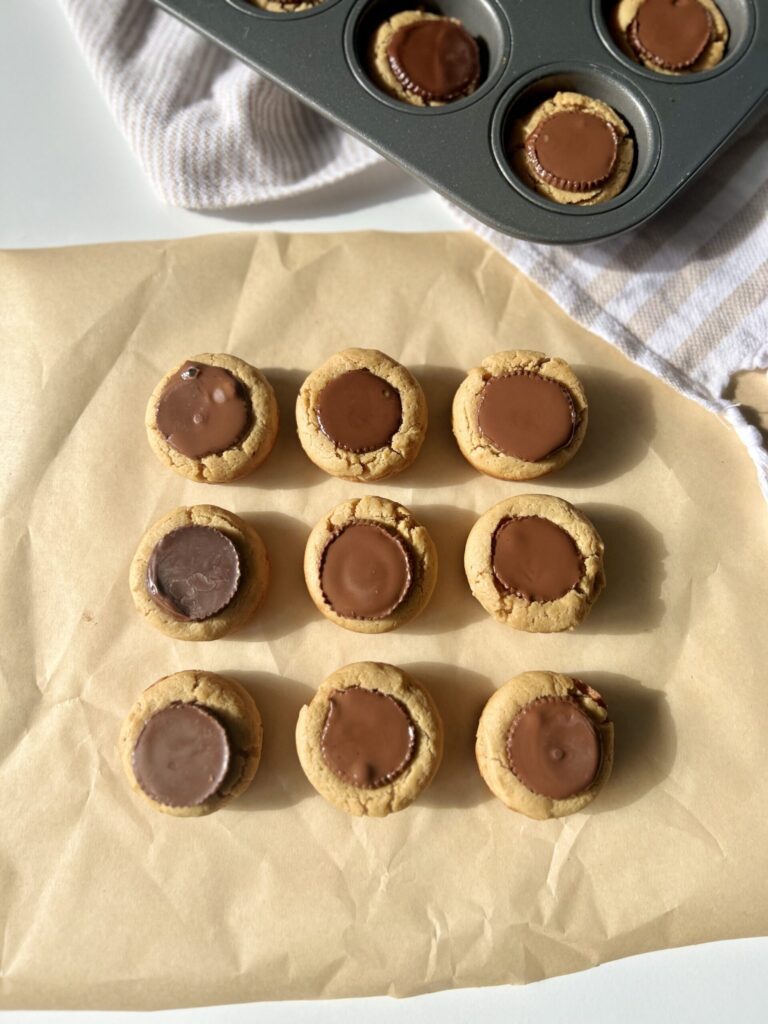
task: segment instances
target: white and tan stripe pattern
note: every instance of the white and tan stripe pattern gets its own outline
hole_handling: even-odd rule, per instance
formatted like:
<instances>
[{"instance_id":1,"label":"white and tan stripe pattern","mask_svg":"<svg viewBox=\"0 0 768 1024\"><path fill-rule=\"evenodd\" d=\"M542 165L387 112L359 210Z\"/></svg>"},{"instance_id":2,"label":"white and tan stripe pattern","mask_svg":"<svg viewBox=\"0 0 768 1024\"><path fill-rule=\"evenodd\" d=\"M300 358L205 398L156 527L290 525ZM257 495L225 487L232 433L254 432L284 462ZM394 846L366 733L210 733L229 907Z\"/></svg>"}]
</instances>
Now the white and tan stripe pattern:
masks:
<instances>
[{"instance_id":1,"label":"white and tan stripe pattern","mask_svg":"<svg viewBox=\"0 0 768 1024\"><path fill-rule=\"evenodd\" d=\"M285 92L145 0L61 0L97 82L159 197L172 205L201 209L233 207L302 193L333 182L381 160L368 146L345 134Z\"/></svg>"},{"instance_id":2,"label":"white and tan stripe pattern","mask_svg":"<svg viewBox=\"0 0 768 1024\"><path fill-rule=\"evenodd\" d=\"M731 376L738 370L768 366L768 118L763 119L729 149L700 180L645 227L617 239L572 250L534 245L502 236L455 209L456 215L544 288L568 313L678 390L728 419L741 435L758 467L761 486L768 500L768 458L759 433L724 396ZM158 195L172 205L202 209L233 207L303 193L357 172L381 159L362 143L343 133L292 97L145 0L61 0L97 81Z\"/></svg>"}]
</instances>

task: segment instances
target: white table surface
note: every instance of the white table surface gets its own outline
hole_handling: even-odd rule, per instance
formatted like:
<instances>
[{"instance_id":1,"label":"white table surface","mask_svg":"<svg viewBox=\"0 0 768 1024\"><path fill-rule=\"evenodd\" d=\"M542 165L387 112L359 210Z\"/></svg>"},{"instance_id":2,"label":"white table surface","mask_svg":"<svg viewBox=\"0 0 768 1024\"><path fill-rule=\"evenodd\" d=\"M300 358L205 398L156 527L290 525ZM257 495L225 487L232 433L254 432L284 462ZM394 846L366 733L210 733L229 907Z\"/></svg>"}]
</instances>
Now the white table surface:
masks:
<instances>
[{"instance_id":1,"label":"white table surface","mask_svg":"<svg viewBox=\"0 0 768 1024\"><path fill-rule=\"evenodd\" d=\"M298 199L217 215L206 215L164 207L151 192L83 64L61 10L53 0L0 0L0 248L18 248L175 237L234 230L338 231L363 229L412 230L452 230L456 225L443 202L396 169L385 164L326 190ZM431 1024L482 1019L490 1024L535 1021L539 1024L634 1024L640 1022L763 1024L768 1020L768 942L768 938L716 943L631 958L574 975L528 986L446 992L401 1002L384 998L318 1003L277 1003L162 1013L151 1018L167 1024L239 1024L257 1019L264 1024L364 1021L368 1024L417 1020ZM149 1016L124 1013L27 1013L8 1011L0 1014L1 1024L72 1024L76 1021L135 1024Z\"/></svg>"}]
</instances>

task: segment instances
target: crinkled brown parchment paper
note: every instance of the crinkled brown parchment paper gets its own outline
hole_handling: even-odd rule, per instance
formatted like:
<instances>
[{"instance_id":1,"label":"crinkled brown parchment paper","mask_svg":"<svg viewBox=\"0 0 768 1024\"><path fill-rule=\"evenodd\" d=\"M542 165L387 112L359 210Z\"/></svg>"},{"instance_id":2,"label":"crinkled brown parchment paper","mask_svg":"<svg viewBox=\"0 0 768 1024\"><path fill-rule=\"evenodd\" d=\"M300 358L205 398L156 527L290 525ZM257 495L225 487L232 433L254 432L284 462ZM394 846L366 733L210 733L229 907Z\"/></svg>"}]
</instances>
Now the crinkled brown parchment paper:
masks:
<instances>
[{"instance_id":1,"label":"crinkled brown parchment paper","mask_svg":"<svg viewBox=\"0 0 768 1024\"><path fill-rule=\"evenodd\" d=\"M235 236L0 255L2 534L0 820L1 1006L151 1008L257 999L416 993L438 988L534 980L654 948L767 931L768 777L764 769L768 718L768 520L748 456L728 427L641 371L569 319L499 256L469 235ZM360 489L323 475L303 456L295 437L291 406L302 377L334 351L350 344L382 348L411 368L426 388L432 422L423 452L410 471L374 489L406 504L433 532L442 559L437 591L426 613L398 633L373 638L343 631L318 616L302 584L302 551L309 530L321 513ZM332 669L361 658L400 663L428 684L446 720L448 754L436 781L416 806L387 820L350 820L317 797L300 772L292 736L298 708ZM140 690L158 677L190 666L236 676L252 691L265 719L265 755L254 785L233 806L202 821L158 816L130 793L117 760L119 722ZM576 673L604 692L616 724L616 775L595 805L568 820L537 823L511 813L489 795L473 763L473 735L481 706L496 686L534 667ZM467 590L461 562L464 539L476 515L511 492L549 491L583 506L606 540L608 587L586 624L572 635L524 635L489 620ZM243 633L211 644L175 642L147 628L134 612L127 584L128 562L145 527L177 504L220 503L254 522L268 546L275 577L262 611ZM483 478L465 465L450 436L448 404L464 370L495 349L539 348L568 359L584 379L592 409L587 442L572 464L549 479L521 486ZM162 372L189 355L230 351L263 368L278 390L283 418L278 445L266 465L240 484L212 487L182 480L156 462L144 437L143 405Z\"/></svg>"}]
</instances>

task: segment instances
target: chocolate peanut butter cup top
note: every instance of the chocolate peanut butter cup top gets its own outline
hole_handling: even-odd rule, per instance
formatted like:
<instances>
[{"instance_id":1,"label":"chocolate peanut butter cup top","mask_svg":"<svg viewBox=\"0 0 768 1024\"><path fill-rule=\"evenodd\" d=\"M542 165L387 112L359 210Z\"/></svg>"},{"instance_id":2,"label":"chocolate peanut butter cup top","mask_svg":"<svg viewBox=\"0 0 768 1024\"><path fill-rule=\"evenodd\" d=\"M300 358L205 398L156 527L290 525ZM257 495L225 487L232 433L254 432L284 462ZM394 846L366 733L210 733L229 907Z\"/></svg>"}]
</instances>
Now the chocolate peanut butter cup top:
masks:
<instances>
[{"instance_id":1,"label":"chocolate peanut butter cup top","mask_svg":"<svg viewBox=\"0 0 768 1024\"><path fill-rule=\"evenodd\" d=\"M148 719L141 730L132 753L132 766L137 783L146 794L159 803L172 807L191 807L200 805L215 794L223 782L230 764L230 746L226 731L215 715L200 705L189 703L174 703L161 710Z\"/></svg>"},{"instance_id":2,"label":"chocolate peanut butter cup top","mask_svg":"<svg viewBox=\"0 0 768 1024\"><path fill-rule=\"evenodd\" d=\"M538 462L569 444L573 437L577 421L573 400L568 390L558 382L528 370L490 378L483 387L478 408L477 424L480 431L495 447L506 454L527 462Z\"/></svg>"},{"instance_id":3,"label":"chocolate peanut butter cup top","mask_svg":"<svg viewBox=\"0 0 768 1024\"><path fill-rule=\"evenodd\" d=\"M346 618L377 620L388 616L402 604L410 589L412 581L411 557L403 540L394 532L376 523L359 521L349 524L328 542L322 558L320 574L321 588L327 602L337 614Z\"/></svg>"},{"instance_id":4,"label":"chocolate peanut butter cup top","mask_svg":"<svg viewBox=\"0 0 768 1024\"><path fill-rule=\"evenodd\" d=\"M618 152L618 137L615 127L599 115L586 111L573 109L557 111L541 121L527 138L525 148L529 164L535 175L543 181L565 191L580 192L596 188L606 182L615 168Z\"/></svg>"},{"instance_id":5,"label":"chocolate peanut butter cup top","mask_svg":"<svg viewBox=\"0 0 768 1024\"><path fill-rule=\"evenodd\" d=\"M355 686L333 691L329 699L329 709L321 738L321 751L326 764L336 776L353 786L372 789L385 785L399 776L413 759L416 742L416 730L407 710L398 700L382 692Z\"/></svg>"},{"instance_id":6,"label":"chocolate peanut butter cup top","mask_svg":"<svg viewBox=\"0 0 768 1024\"><path fill-rule=\"evenodd\" d=\"M170 446L190 459L200 459L213 454L219 454L238 445L252 424L252 411L243 385L232 373L220 367L188 361L168 382L159 398L156 409L156 425Z\"/></svg>"},{"instance_id":7,"label":"chocolate peanut butter cup top","mask_svg":"<svg viewBox=\"0 0 768 1024\"><path fill-rule=\"evenodd\" d=\"M475 39L459 24L448 18L433 18L411 22L397 29L388 43L387 54L390 67L395 77L404 89L429 101L448 101L460 97L477 84L480 74L479 50Z\"/></svg>"},{"instance_id":8,"label":"chocolate peanut butter cup top","mask_svg":"<svg viewBox=\"0 0 768 1024\"><path fill-rule=\"evenodd\" d=\"M240 579L240 560L234 544L224 533L212 527L193 525L175 529L167 534L155 545L147 564L146 584L148 593L159 607L175 618L184 621L200 621L210 618L225 608L235 596Z\"/></svg>"},{"instance_id":9,"label":"chocolate peanut butter cup top","mask_svg":"<svg viewBox=\"0 0 768 1024\"><path fill-rule=\"evenodd\" d=\"M684 70L696 62L709 44L712 35L713 21L711 14L698 0L644 0L629 27L627 37L636 54L665 70Z\"/></svg>"},{"instance_id":10,"label":"chocolate peanut butter cup top","mask_svg":"<svg viewBox=\"0 0 768 1024\"><path fill-rule=\"evenodd\" d=\"M574 796L589 788L598 774L602 758L602 745L594 724L576 701L570 698L542 697L524 706L513 719L507 735L506 754L509 767L524 786L535 794L559 800Z\"/></svg>"},{"instance_id":11,"label":"chocolate peanut butter cup top","mask_svg":"<svg viewBox=\"0 0 768 1024\"><path fill-rule=\"evenodd\" d=\"M583 560L571 536L562 528L550 520L537 516L507 518L499 524L492 538L491 555L492 571L500 588L529 601L546 602L558 600L579 584L584 570Z\"/></svg>"},{"instance_id":12,"label":"chocolate peanut butter cup top","mask_svg":"<svg viewBox=\"0 0 768 1024\"><path fill-rule=\"evenodd\" d=\"M373 451L388 446L402 423L402 406L399 392L389 383L366 369L359 369L341 374L328 382L318 396L316 410L318 424L323 432L336 447L358 454Z\"/></svg>"}]
</instances>

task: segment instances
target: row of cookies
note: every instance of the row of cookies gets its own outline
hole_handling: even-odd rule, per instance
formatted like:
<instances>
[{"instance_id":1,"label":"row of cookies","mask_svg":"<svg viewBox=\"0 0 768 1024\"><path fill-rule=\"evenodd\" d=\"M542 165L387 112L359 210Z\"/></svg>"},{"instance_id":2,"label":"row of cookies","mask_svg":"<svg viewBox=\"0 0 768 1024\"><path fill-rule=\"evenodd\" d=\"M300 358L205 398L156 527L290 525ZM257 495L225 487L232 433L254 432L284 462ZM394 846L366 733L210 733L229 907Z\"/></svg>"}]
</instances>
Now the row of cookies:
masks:
<instances>
[{"instance_id":1,"label":"row of cookies","mask_svg":"<svg viewBox=\"0 0 768 1024\"><path fill-rule=\"evenodd\" d=\"M469 372L453 398L452 425L459 449L472 466L485 474L505 480L530 480L562 467L577 453L587 429L588 409L583 386L566 362L537 352L518 350L495 353ZM398 362L376 349L349 348L334 355L305 379L296 399L296 422L299 440L308 458L329 475L361 483L379 480L403 471L416 459L427 431L428 412L425 394L415 377ZM272 386L259 370L231 354L203 354L186 361L162 377L149 400L145 420L150 445L163 463L187 478L210 483L228 482L248 474L266 460L278 435L278 407Z\"/></svg>"},{"instance_id":2,"label":"row of cookies","mask_svg":"<svg viewBox=\"0 0 768 1024\"><path fill-rule=\"evenodd\" d=\"M491 617L516 629L545 634L572 629L585 618L604 586L603 541L586 515L565 500L549 495L525 494L503 500L481 515L469 533L464 552L464 569L472 593ZM214 640L235 630L253 616L268 586L269 562L265 546L256 530L233 513L210 504L177 508L150 527L139 544L130 569L130 587L136 608L151 625L176 639ZM383 497L366 495L337 504L311 531L304 552L304 577L309 594L319 611L333 623L352 631L372 634L391 631L411 620L427 606L437 582L438 554L428 531L407 508Z\"/></svg>"},{"instance_id":3,"label":"row of cookies","mask_svg":"<svg viewBox=\"0 0 768 1024\"><path fill-rule=\"evenodd\" d=\"M408 807L430 783L440 767L444 745L443 724L433 699L421 683L394 665L361 661L332 672L298 714L295 743L302 769L315 790L334 806L352 815L382 817ZM260 762L263 734L261 717L252 696L238 682L209 672L185 671L160 679L144 691L125 720L120 737L121 759L131 787L159 811L182 817L199 817L219 809L250 786ZM610 775L613 761L613 728L602 696L582 681L557 673L536 670L515 677L495 692L484 706L477 728L475 754L480 773L493 794L509 808L536 819L559 817L578 811L594 799Z\"/></svg>"}]
</instances>

